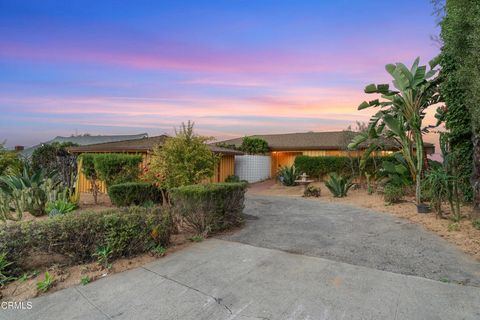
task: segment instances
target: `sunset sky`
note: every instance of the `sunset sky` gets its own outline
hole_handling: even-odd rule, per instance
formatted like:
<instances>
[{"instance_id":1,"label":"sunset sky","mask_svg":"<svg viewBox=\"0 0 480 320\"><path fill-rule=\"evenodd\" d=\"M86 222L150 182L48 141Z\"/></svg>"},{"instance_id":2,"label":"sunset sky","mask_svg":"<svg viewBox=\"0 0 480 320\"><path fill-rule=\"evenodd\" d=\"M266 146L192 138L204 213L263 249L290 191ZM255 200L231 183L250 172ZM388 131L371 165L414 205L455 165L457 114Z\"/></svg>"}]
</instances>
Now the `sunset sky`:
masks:
<instances>
[{"instance_id":1,"label":"sunset sky","mask_svg":"<svg viewBox=\"0 0 480 320\"><path fill-rule=\"evenodd\" d=\"M383 65L393 62L412 63L417 55L426 63L439 52L438 46L430 37L439 34L430 0L383 0L291 1L287 0L215 1L47 1L0 1L0 141L6 140L8 146L19 144L28 146L61 135L82 134L122 134L148 132L151 136L170 132L183 121L194 120L200 133L221 139L257 133L270 133L341 130L356 120L368 121L370 111L356 111L356 107L365 97L362 90L367 83L389 80Z\"/></svg>"}]
</instances>

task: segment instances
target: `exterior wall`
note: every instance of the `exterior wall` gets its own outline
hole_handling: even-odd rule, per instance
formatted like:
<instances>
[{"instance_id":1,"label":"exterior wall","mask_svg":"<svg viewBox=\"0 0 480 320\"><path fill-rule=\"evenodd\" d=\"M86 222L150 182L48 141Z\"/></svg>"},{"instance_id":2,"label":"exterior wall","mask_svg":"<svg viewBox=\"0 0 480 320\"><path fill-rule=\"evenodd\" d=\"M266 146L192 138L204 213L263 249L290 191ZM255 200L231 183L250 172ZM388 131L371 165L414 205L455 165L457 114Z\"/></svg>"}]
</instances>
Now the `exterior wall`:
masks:
<instances>
[{"instance_id":1,"label":"exterior wall","mask_svg":"<svg viewBox=\"0 0 480 320\"><path fill-rule=\"evenodd\" d=\"M281 167L294 165L295 156L302 155L302 151L297 151L299 152L272 152L271 155L271 176L274 177L276 176L278 171Z\"/></svg>"},{"instance_id":2,"label":"exterior wall","mask_svg":"<svg viewBox=\"0 0 480 320\"><path fill-rule=\"evenodd\" d=\"M235 174L235 156L233 155L222 155L222 156L219 163L216 168L214 177L212 178L212 182L223 182L227 179L226 178Z\"/></svg>"},{"instance_id":3,"label":"exterior wall","mask_svg":"<svg viewBox=\"0 0 480 320\"><path fill-rule=\"evenodd\" d=\"M275 151L271 153L272 159L271 174L272 178L276 176L278 171L281 167L288 166L293 166L295 159L298 155L315 156L349 156L356 157L364 155L362 150L349 151L343 150L302 150L300 151ZM388 155L392 153L392 151L380 151L376 153L379 156L384 156Z\"/></svg>"},{"instance_id":4,"label":"exterior wall","mask_svg":"<svg viewBox=\"0 0 480 320\"><path fill-rule=\"evenodd\" d=\"M215 174L209 182L224 182L227 177L235 174L234 170L235 166L234 155L222 155L221 159L215 170ZM91 193L91 184L84 174L81 172L81 168L79 168L80 173L79 178L79 191L82 193ZM143 159L141 166L142 168L146 166L149 162L151 158L151 155L146 153L142 153ZM104 181L98 181L99 191L101 193L107 193L107 187Z\"/></svg>"},{"instance_id":5,"label":"exterior wall","mask_svg":"<svg viewBox=\"0 0 480 320\"><path fill-rule=\"evenodd\" d=\"M244 155L240 156L235 156L235 173L241 180L245 180L251 183L260 181L265 180L271 177L271 156L257 155Z\"/></svg>"}]
</instances>

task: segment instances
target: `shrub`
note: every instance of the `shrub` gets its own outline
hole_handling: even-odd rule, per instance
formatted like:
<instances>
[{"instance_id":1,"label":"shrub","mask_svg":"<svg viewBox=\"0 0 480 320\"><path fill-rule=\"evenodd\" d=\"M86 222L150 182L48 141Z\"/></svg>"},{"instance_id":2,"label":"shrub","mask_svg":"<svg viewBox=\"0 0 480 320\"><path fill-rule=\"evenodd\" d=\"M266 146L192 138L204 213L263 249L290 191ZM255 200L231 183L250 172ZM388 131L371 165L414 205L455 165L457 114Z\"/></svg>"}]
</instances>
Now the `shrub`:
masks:
<instances>
[{"instance_id":1,"label":"shrub","mask_svg":"<svg viewBox=\"0 0 480 320\"><path fill-rule=\"evenodd\" d=\"M303 196L306 197L320 197L321 193L321 191L320 187L311 186L310 184L305 190Z\"/></svg>"},{"instance_id":2,"label":"shrub","mask_svg":"<svg viewBox=\"0 0 480 320\"><path fill-rule=\"evenodd\" d=\"M450 188L449 184L452 178L444 169L443 167L438 167L440 168L428 170L426 174L424 183L426 184L422 187L426 188L428 198L430 198L431 206L438 215L442 215L442 202L449 200L449 188Z\"/></svg>"},{"instance_id":3,"label":"shrub","mask_svg":"<svg viewBox=\"0 0 480 320\"><path fill-rule=\"evenodd\" d=\"M327 187L335 197L343 197L347 196L348 191L353 185L353 183L351 183L351 179L347 178L348 177L339 176L335 173L331 173L329 177L329 180L325 183Z\"/></svg>"},{"instance_id":4,"label":"shrub","mask_svg":"<svg viewBox=\"0 0 480 320\"><path fill-rule=\"evenodd\" d=\"M472 219L472 223L473 227L479 230L480 230L480 219L474 219L473 221Z\"/></svg>"},{"instance_id":5,"label":"shrub","mask_svg":"<svg viewBox=\"0 0 480 320\"><path fill-rule=\"evenodd\" d=\"M242 141L242 143L239 149L244 152L248 154L264 154L268 153L270 149L269 148L268 143L264 140L259 138L249 137L244 137Z\"/></svg>"},{"instance_id":6,"label":"shrub","mask_svg":"<svg viewBox=\"0 0 480 320\"><path fill-rule=\"evenodd\" d=\"M228 176L225 180L225 182L230 183L240 182L240 178L238 176L234 175L232 175Z\"/></svg>"},{"instance_id":7,"label":"shrub","mask_svg":"<svg viewBox=\"0 0 480 320\"><path fill-rule=\"evenodd\" d=\"M0 176L4 174L8 173L12 171L21 171L23 165L22 161L19 157L17 152L7 150L4 146L4 143L0 143Z\"/></svg>"},{"instance_id":8,"label":"shrub","mask_svg":"<svg viewBox=\"0 0 480 320\"><path fill-rule=\"evenodd\" d=\"M170 216L159 209L151 210L135 207L122 210L117 209L100 212L82 212L56 216L46 220L26 221L0 226L0 252L6 253L6 260L13 262L12 268L17 274L28 269L30 254L38 254L59 255L65 259L65 263L83 263L95 260L94 254L99 246L109 247L112 251L111 259L129 256L147 251L155 245L168 245L172 225ZM49 261L45 263L53 263Z\"/></svg>"},{"instance_id":9,"label":"shrub","mask_svg":"<svg viewBox=\"0 0 480 320\"><path fill-rule=\"evenodd\" d=\"M176 136L168 138L163 145L154 147L149 167L145 177L159 185L168 189L188 185L201 183L215 175L215 167L219 160L220 156L212 152L210 146L207 144L212 138L196 135L193 129L194 124L190 120L187 124L183 123L181 129L176 132Z\"/></svg>"},{"instance_id":10,"label":"shrub","mask_svg":"<svg viewBox=\"0 0 480 320\"><path fill-rule=\"evenodd\" d=\"M312 177L322 178L326 175L333 172L342 175L352 175L352 165L359 168L360 164L360 157L332 156L308 156L300 155L295 158L295 166L299 172L303 172ZM370 174L375 174L377 170L375 163L380 163L381 160L393 158L390 156L383 157L372 157L367 159L365 171Z\"/></svg>"},{"instance_id":11,"label":"shrub","mask_svg":"<svg viewBox=\"0 0 480 320\"><path fill-rule=\"evenodd\" d=\"M295 167L295 166L288 167L286 166L281 168L278 172L278 177L281 183L286 186L294 186L297 175L297 171Z\"/></svg>"},{"instance_id":12,"label":"shrub","mask_svg":"<svg viewBox=\"0 0 480 320\"><path fill-rule=\"evenodd\" d=\"M115 184L135 181L138 179L140 172L140 168L139 166L143 159L141 155L117 154L114 153L110 154L98 154L94 156L94 166L98 177L106 183L108 187Z\"/></svg>"},{"instance_id":13,"label":"shrub","mask_svg":"<svg viewBox=\"0 0 480 320\"><path fill-rule=\"evenodd\" d=\"M6 253L0 253L0 288L2 287L9 282L15 279L14 277L10 276L10 266L13 264L7 260Z\"/></svg>"},{"instance_id":14,"label":"shrub","mask_svg":"<svg viewBox=\"0 0 480 320\"><path fill-rule=\"evenodd\" d=\"M174 212L182 217L188 227L189 227L198 234L207 235L239 224L242 220L242 213L244 206L244 196L246 189L246 183L215 183L217 184L197 185L192 185L180 187L171 190L171 195L174 207Z\"/></svg>"},{"instance_id":15,"label":"shrub","mask_svg":"<svg viewBox=\"0 0 480 320\"><path fill-rule=\"evenodd\" d=\"M112 185L108 190L108 193L112 203L113 204L118 207L122 207L134 205L143 205L147 203L162 203L162 197L161 192L159 188L149 183L143 182L128 182L126 183Z\"/></svg>"},{"instance_id":16,"label":"shrub","mask_svg":"<svg viewBox=\"0 0 480 320\"><path fill-rule=\"evenodd\" d=\"M383 192L384 197L384 201L389 204L396 203L403 199L404 195L404 189L403 187L396 184L390 183L389 183L385 185Z\"/></svg>"}]
</instances>

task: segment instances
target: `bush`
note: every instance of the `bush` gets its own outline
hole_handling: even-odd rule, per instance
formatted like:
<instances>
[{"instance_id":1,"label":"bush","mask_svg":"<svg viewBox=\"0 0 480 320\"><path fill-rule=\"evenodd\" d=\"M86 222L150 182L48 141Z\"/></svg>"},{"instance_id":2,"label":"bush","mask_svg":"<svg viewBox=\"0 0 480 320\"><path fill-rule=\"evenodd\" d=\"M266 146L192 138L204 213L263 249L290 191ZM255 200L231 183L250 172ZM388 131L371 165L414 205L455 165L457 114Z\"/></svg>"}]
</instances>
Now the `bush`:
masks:
<instances>
[{"instance_id":1,"label":"bush","mask_svg":"<svg viewBox=\"0 0 480 320\"><path fill-rule=\"evenodd\" d=\"M225 182L229 183L233 183L240 182L240 178L238 176L234 175L232 175L228 176L225 180Z\"/></svg>"},{"instance_id":2,"label":"bush","mask_svg":"<svg viewBox=\"0 0 480 320\"><path fill-rule=\"evenodd\" d=\"M329 180L325 183L327 187L335 197L343 197L347 196L348 190L354 185L351 183L351 179L347 178L348 177L339 176L335 173L331 173L329 177Z\"/></svg>"},{"instance_id":3,"label":"bush","mask_svg":"<svg viewBox=\"0 0 480 320\"><path fill-rule=\"evenodd\" d=\"M310 184L305 190L303 196L306 197L320 197L321 193L321 191L320 187L311 186Z\"/></svg>"},{"instance_id":4,"label":"bush","mask_svg":"<svg viewBox=\"0 0 480 320\"><path fill-rule=\"evenodd\" d=\"M270 149L269 148L268 143L264 140L259 138L249 137L244 137L242 141L242 143L239 149L244 152L248 154L264 154L268 153Z\"/></svg>"},{"instance_id":5,"label":"bush","mask_svg":"<svg viewBox=\"0 0 480 320\"><path fill-rule=\"evenodd\" d=\"M0 252L6 253L6 260L13 262L12 269L16 276L29 269L31 258L39 254L45 254L49 256L61 256L67 264L91 262L95 260L94 254L97 248L103 246L111 248L112 252L112 259L129 256L147 251L157 245L165 245L169 243L171 228L171 216L157 209L152 210L136 207L132 207L127 210L118 209L101 212L83 212L57 216L43 220L17 222L0 227ZM44 264L52 264L54 259L49 259Z\"/></svg>"},{"instance_id":6,"label":"bush","mask_svg":"<svg viewBox=\"0 0 480 320\"><path fill-rule=\"evenodd\" d=\"M326 175L333 172L340 175L352 175L352 165L355 166L357 172L359 170L360 158L358 157L334 156L308 156L300 155L295 158L295 166L299 172L304 173L312 177L322 178ZM365 169L366 173L375 174L378 169L375 164L379 164L383 160L391 159L391 156L386 156L382 157L372 157L368 158Z\"/></svg>"},{"instance_id":7,"label":"bush","mask_svg":"<svg viewBox=\"0 0 480 320\"><path fill-rule=\"evenodd\" d=\"M282 184L286 186L294 186L297 175L297 171L295 167L295 166L288 167L286 166L280 169L278 173L278 177Z\"/></svg>"},{"instance_id":8,"label":"bush","mask_svg":"<svg viewBox=\"0 0 480 320\"><path fill-rule=\"evenodd\" d=\"M143 205L150 202L157 203L161 203L162 199L161 190L157 187L149 183L143 182L126 182L128 183L116 184L111 186L108 190L108 194L111 200L112 204L118 207L124 207L134 205Z\"/></svg>"},{"instance_id":9,"label":"bush","mask_svg":"<svg viewBox=\"0 0 480 320\"><path fill-rule=\"evenodd\" d=\"M94 166L98 177L106 183L108 187L115 184L135 181L138 179L140 172L140 168L139 166L143 159L141 155L118 154L113 153L109 154L98 154L94 156Z\"/></svg>"},{"instance_id":10,"label":"bush","mask_svg":"<svg viewBox=\"0 0 480 320\"><path fill-rule=\"evenodd\" d=\"M403 199L404 195L404 188L401 186L391 183L387 184L386 184L383 191L384 195L384 201L389 204L396 203Z\"/></svg>"},{"instance_id":11,"label":"bush","mask_svg":"<svg viewBox=\"0 0 480 320\"><path fill-rule=\"evenodd\" d=\"M182 217L188 227L197 233L205 236L209 234L235 226L240 224L242 220L242 213L244 206L244 196L247 184L243 183L215 183L217 184L197 185L192 185L180 187L171 190L171 195L174 208L174 212Z\"/></svg>"}]
</instances>

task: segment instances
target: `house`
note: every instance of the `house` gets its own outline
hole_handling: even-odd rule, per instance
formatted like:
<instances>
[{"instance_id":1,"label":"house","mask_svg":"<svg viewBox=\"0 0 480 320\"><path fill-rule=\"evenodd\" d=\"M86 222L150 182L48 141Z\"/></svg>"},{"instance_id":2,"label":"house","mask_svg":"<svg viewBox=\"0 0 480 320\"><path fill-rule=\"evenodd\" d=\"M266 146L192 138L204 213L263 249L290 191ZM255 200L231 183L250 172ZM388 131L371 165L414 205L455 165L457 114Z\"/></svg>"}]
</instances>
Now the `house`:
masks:
<instances>
[{"instance_id":1,"label":"house","mask_svg":"<svg viewBox=\"0 0 480 320\"><path fill-rule=\"evenodd\" d=\"M46 144L59 143L68 143L66 142L74 143L81 146L86 145L119 141L131 140L144 138L149 136L147 133L140 133L142 134L126 135L87 135L89 134L70 136L68 137L58 136L53 139L31 147L20 150L21 155L26 158L30 158L35 150L41 146Z\"/></svg>"},{"instance_id":2,"label":"house","mask_svg":"<svg viewBox=\"0 0 480 320\"><path fill-rule=\"evenodd\" d=\"M360 145L359 150L351 151L347 151L347 145L357 133L350 131L336 131L332 132L310 132L298 133L276 134L254 135L249 137L264 139L268 144L270 149L271 161L271 176L275 176L280 167L293 165L296 157L299 155L316 156L361 156L366 148L368 148L368 144ZM384 149L377 154L382 155L390 154L399 149L399 145L393 140L384 142ZM243 138L237 138L218 142L217 145L239 148L242 143ZM425 143L425 150L427 154L434 154L434 145L429 143Z\"/></svg>"},{"instance_id":3,"label":"house","mask_svg":"<svg viewBox=\"0 0 480 320\"><path fill-rule=\"evenodd\" d=\"M140 154L143 156L143 166L148 163L154 147L163 145L165 141L170 137L166 135L159 135L161 136L145 137L138 139L120 141L103 143L81 146L68 148L68 151L73 154L94 153L117 153ZM220 147L213 145L209 145L210 149L215 153L221 156L220 160L216 168L214 177L212 178L212 182L224 182L228 176L234 175L234 156L243 154L242 152L235 150ZM89 192L91 188L90 182L88 180L83 174L80 174L79 187L80 192ZM107 189L105 183L100 183L100 192L106 193Z\"/></svg>"}]
</instances>

